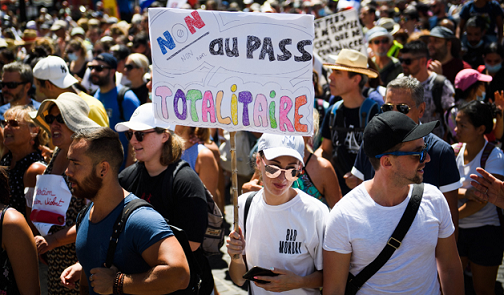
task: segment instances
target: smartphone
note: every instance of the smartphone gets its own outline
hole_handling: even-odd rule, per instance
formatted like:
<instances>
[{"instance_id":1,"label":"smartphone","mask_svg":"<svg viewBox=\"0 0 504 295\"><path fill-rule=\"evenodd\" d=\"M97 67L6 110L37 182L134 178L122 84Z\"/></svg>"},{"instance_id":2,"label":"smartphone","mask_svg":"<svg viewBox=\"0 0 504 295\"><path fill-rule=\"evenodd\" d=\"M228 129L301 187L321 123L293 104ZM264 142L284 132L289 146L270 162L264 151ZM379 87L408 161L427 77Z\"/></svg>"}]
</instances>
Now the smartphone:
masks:
<instances>
[{"instance_id":1,"label":"smartphone","mask_svg":"<svg viewBox=\"0 0 504 295\"><path fill-rule=\"evenodd\" d=\"M246 280L257 281L258 283L265 284L270 283L270 281L258 280L253 277L258 276L277 276L279 275L273 272L269 269L264 268L257 266L255 266L243 275L243 278L248 279Z\"/></svg>"}]
</instances>

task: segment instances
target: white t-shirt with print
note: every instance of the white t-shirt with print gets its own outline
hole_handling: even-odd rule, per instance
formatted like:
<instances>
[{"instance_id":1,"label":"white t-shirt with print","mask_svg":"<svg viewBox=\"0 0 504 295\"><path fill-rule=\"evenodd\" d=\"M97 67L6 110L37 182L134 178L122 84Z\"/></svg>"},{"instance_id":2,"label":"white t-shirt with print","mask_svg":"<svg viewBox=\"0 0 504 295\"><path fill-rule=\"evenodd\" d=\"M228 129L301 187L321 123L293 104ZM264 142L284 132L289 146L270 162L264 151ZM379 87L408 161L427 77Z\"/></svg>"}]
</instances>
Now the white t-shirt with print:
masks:
<instances>
[{"instance_id":1,"label":"white t-shirt with print","mask_svg":"<svg viewBox=\"0 0 504 295\"><path fill-rule=\"evenodd\" d=\"M257 193L252 202L248 214L245 241L245 248L243 253L246 257L249 269L255 266L267 268L272 267L289 270L300 276L306 276L317 270L322 270L323 265L322 248L325 220L329 213L328 207L318 200L297 189L298 195L286 203L274 206L265 203L262 189ZM249 192L239 197L239 225L243 232L244 208ZM320 289L299 289L291 290L281 294L320 294ZM273 294L251 283L252 294Z\"/></svg>"},{"instance_id":2,"label":"white t-shirt with print","mask_svg":"<svg viewBox=\"0 0 504 295\"><path fill-rule=\"evenodd\" d=\"M440 294L440 287L437 277L437 269L435 255L438 238L446 238L453 234L454 229L448 205L444 196L437 188L429 184L424 184L424 191L421 203L416 216L401 245L383 267L366 282L359 291L358 295L373 294L388 294L392 293L403 294ZM323 250L347 254L351 253L350 272L355 275L376 258L385 246L399 222L411 197L412 185L406 199L398 205L390 207L385 207L378 204L372 199L365 187L364 182L349 193L337 203L331 211L327 222Z\"/></svg>"},{"instance_id":3,"label":"white t-shirt with print","mask_svg":"<svg viewBox=\"0 0 504 295\"><path fill-rule=\"evenodd\" d=\"M484 207L477 212L465 218L459 219L459 228L472 228L490 225L499 226L500 222L498 216L496 206L488 202ZM483 153L484 147L482 148L474 159L466 165L464 165L464 153L466 145L465 142L460 149L456 159L457 166L459 170L461 183L463 188L471 188L471 181L470 174L476 174L482 176L476 171L476 167L480 167L481 157ZM504 175L504 153L499 149L494 147L487 160L485 166L486 171L492 174ZM459 207L466 203L467 199L458 199L458 207Z\"/></svg>"}]
</instances>

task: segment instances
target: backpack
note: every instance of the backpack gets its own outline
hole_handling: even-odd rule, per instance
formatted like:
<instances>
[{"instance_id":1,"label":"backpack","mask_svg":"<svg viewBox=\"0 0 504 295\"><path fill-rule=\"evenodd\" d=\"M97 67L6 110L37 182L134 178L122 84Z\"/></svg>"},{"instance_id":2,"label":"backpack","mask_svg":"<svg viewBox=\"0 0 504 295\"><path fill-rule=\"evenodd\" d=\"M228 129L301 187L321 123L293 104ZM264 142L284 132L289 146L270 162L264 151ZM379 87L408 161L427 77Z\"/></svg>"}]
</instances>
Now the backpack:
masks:
<instances>
[{"instance_id":1,"label":"backpack","mask_svg":"<svg viewBox=\"0 0 504 295\"><path fill-rule=\"evenodd\" d=\"M435 105L435 112L442 115L444 113L441 100L443 92L444 84L447 78L442 75L438 75L434 78L432 90L432 95L433 101Z\"/></svg>"},{"instance_id":2,"label":"backpack","mask_svg":"<svg viewBox=\"0 0 504 295\"><path fill-rule=\"evenodd\" d=\"M224 242L224 218L222 213L215 203L211 194L205 186L205 195L207 204L208 224L201 247L206 256L221 254L220 249ZM120 175L120 182L125 190L132 192L138 196L136 189L141 178L141 171L144 169L138 165L144 165L137 162L129 167L125 168ZM165 174L162 191L166 193L169 196L173 196L173 180L180 169L187 167L192 170L187 162L180 159L178 162L173 163L168 166L168 170ZM170 216L173 216L174 198L170 197L171 198L162 198L166 209L168 210Z\"/></svg>"},{"instance_id":3,"label":"backpack","mask_svg":"<svg viewBox=\"0 0 504 295\"><path fill-rule=\"evenodd\" d=\"M335 133L340 132L363 132L370 118L370 113L373 108L378 108L378 104L373 100L369 98L366 98L359 108L359 114L360 118L358 127L348 127L344 126L344 117L342 113L343 111L342 104L343 106L343 100L337 101L330 109L329 125L331 132L331 138L334 138ZM347 151L341 143L334 149L333 153L334 163L338 173L342 175L350 171L354 163L350 161L350 158Z\"/></svg>"},{"instance_id":4,"label":"backpack","mask_svg":"<svg viewBox=\"0 0 504 295\"><path fill-rule=\"evenodd\" d=\"M174 235L177 239L184 251L190 270L190 281L188 286L185 290L180 290L170 293L174 295L198 295L201 282L199 274L201 271L199 265L192 252L185 232L181 229L171 225L169 225ZM114 224L112 235L110 239L105 265L108 269L112 266L116 248L118 241L120 235L124 229L127 220L133 211L141 207L149 207L154 209L151 204L144 200L140 199L134 199L126 204ZM77 233L84 217L90 209L92 203L89 203L80 211L76 219L76 227ZM168 220L164 220L168 223Z\"/></svg>"},{"instance_id":5,"label":"backpack","mask_svg":"<svg viewBox=\"0 0 504 295\"><path fill-rule=\"evenodd\" d=\"M130 87L124 86L119 90L117 97L118 106L120 115L120 120L122 121L126 121L124 114L123 106L122 104L124 100L125 93L130 90L132 89L128 88Z\"/></svg>"}]
</instances>

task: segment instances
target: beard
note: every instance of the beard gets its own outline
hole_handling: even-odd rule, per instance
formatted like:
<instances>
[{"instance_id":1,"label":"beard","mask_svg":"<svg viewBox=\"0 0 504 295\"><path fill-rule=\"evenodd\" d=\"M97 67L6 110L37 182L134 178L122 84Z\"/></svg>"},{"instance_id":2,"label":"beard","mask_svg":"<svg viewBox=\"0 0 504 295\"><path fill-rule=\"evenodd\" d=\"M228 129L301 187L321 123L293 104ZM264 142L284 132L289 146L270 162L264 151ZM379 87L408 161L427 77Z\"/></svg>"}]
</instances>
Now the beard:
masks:
<instances>
[{"instance_id":1,"label":"beard","mask_svg":"<svg viewBox=\"0 0 504 295\"><path fill-rule=\"evenodd\" d=\"M103 180L99 177L92 171L90 175L86 176L82 183L78 183L74 178L68 177L69 181L75 184L75 187L72 187L71 191L74 196L80 199L85 199L93 200L103 185Z\"/></svg>"},{"instance_id":2,"label":"beard","mask_svg":"<svg viewBox=\"0 0 504 295\"><path fill-rule=\"evenodd\" d=\"M447 53L447 48L444 46L440 48L439 49L438 51L434 51L432 55L431 53L431 57L433 60L437 60L439 61L443 60L446 56L448 52Z\"/></svg>"},{"instance_id":3,"label":"beard","mask_svg":"<svg viewBox=\"0 0 504 295\"><path fill-rule=\"evenodd\" d=\"M102 77L95 75L91 75L90 78L91 83L98 86L105 86L109 84L109 79L106 75L106 77Z\"/></svg>"}]
</instances>

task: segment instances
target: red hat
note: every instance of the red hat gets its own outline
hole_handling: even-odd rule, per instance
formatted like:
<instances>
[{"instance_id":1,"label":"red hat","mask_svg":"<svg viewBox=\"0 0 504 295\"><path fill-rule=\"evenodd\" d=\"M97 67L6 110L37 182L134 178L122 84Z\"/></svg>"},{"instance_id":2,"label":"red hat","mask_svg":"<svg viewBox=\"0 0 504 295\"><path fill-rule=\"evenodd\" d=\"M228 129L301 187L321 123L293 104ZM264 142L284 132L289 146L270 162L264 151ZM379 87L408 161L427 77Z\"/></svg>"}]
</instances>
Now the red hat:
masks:
<instances>
[{"instance_id":1,"label":"red hat","mask_svg":"<svg viewBox=\"0 0 504 295\"><path fill-rule=\"evenodd\" d=\"M455 88L460 89L463 91L467 89L476 82L479 81L488 82L492 81L492 77L490 75L486 75L481 73L476 70L472 69L463 69L456 75L455 80Z\"/></svg>"}]
</instances>

